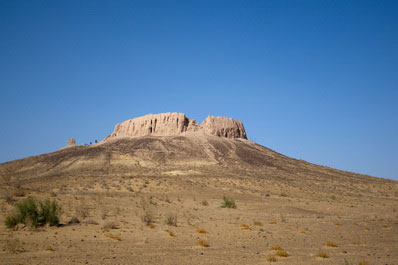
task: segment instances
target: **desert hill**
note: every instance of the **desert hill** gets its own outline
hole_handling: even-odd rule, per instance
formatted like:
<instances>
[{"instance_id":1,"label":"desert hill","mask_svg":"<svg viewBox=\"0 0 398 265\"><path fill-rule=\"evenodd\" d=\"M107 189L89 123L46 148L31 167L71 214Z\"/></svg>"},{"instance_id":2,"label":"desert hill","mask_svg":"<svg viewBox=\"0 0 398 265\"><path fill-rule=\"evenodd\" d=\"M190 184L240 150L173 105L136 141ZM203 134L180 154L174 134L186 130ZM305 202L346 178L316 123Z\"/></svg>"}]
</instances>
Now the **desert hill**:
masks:
<instances>
[{"instance_id":1,"label":"desert hill","mask_svg":"<svg viewBox=\"0 0 398 265\"><path fill-rule=\"evenodd\" d=\"M398 259L397 237L398 231L398 183L394 181L339 170L288 157L249 140L242 122L230 118L210 116L200 124L181 113L151 114L119 123L108 137L93 146L79 146L72 139L67 146L55 152L21 159L0 164L1 188L2 195L0 221L11 211L14 203L26 197L55 198L63 206L62 227L49 227L37 228L41 233L33 233L28 227L19 226L17 231L11 231L0 225L0 234L4 235L0 241L4 246L0 254L0 264L22 264L37 260L38 264L115 264L266 264L276 261L281 264L395 264ZM224 196L235 199L237 209L219 208ZM67 225L72 216L81 220L81 224ZM23 242L22 251L14 251L19 241Z\"/></svg>"},{"instance_id":2,"label":"desert hill","mask_svg":"<svg viewBox=\"0 0 398 265\"><path fill-rule=\"evenodd\" d=\"M17 160L6 163L0 165L0 174L9 175L27 182L31 179L38 180L42 178L49 179L68 176L80 177L87 176L116 176L123 177L154 174L165 175L177 172L182 175L190 172L194 172L199 175L206 174L210 171L216 171L230 176L251 175L260 178L285 180L298 185L305 180L315 180L325 182L335 182L339 181L352 182L380 182L380 179L321 166L288 157L248 140L242 122L230 118L210 116L200 124L181 113L164 113L160 114L151 114L123 122L116 125L114 131L100 143L89 146L77 146L73 144L56 152Z\"/></svg>"}]
</instances>

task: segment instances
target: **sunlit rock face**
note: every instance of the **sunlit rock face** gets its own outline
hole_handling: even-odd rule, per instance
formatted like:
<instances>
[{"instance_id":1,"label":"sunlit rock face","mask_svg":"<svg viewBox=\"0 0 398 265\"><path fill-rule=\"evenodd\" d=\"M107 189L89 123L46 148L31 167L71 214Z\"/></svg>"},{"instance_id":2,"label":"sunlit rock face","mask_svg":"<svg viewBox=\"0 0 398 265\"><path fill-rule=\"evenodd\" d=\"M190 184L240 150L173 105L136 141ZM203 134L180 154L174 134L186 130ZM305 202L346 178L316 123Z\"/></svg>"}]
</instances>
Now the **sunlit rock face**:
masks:
<instances>
[{"instance_id":1,"label":"sunlit rock face","mask_svg":"<svg viewBox=\"0 0 398 265\"><path fill-rule=\"evenodd\" d=\"M112 134L108 136L105 140L109 140L118 137L136 137L152 135L155 136L174 136L184 134L188 132L200 132L220 137L233 138L238 138L247 139L246 133L242 122L231 118L208 116L200 125L194 120L187 117L182 113L162 113L160 114L150 114L125 121L116 125Z\"/></svg>"}]
</instances>

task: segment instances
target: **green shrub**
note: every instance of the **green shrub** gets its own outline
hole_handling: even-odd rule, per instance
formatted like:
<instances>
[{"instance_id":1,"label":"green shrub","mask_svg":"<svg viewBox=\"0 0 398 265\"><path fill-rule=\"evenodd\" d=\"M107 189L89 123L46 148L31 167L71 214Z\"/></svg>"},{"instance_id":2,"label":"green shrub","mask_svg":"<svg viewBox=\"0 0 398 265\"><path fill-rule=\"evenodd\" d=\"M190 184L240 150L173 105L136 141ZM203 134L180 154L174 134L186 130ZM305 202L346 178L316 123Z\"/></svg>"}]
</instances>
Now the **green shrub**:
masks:
<instances>
[{"instance_id":1,"label":"green shrub","mask_svg":"<svg viewBox=\"0 0 398 265\"><path fill-rule=\"evenodd\" d=\"M22 223L26 225L30 225L34 227L48 223L51 225L59 225L59 218L60 208L56 200L50 200L38 201L33 198L27 198L17 203L15 206L14 212L10 214L6 217L5 222L6 227L10 228L14 228L18 223Z\"/></svg>"},{"instance_id":2,"label":"green shrub","mask_svg":"<svg viewBox=\"0 0 398 265\"><path fill-rule=\"evenodd\" d=\"M235 205L235 200L231 199L233 198L229 198L225 196L223 198L224 201L222 205L220 206L223 208L233 208L233 209L237 208L236 203Z\"/></svg>"}]
</instances>

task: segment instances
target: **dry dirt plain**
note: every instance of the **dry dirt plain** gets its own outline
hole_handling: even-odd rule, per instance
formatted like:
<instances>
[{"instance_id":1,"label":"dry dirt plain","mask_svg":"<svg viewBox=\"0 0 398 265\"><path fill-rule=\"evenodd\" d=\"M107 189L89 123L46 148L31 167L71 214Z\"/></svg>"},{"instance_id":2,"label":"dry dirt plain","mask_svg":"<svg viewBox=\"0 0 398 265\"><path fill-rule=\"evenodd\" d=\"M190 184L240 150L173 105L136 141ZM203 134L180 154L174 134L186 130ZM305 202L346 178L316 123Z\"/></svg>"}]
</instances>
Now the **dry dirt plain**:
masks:
<instances>
[{"instance_id":1,"label":"dry dirt plain","mask_svg":"<svg viewBox=\"0 0 398 265\"><path fill-rule=\"evenodd\" d=\"M358 187L353 184L335 193L312 192L310 188L300 188L270 179L237 177L222 177L187 174L177 171L158 176L128 177L78 178L65 180L59 179L51 183L39 183L25 187L21 187L17 195L56 199L62 207L61 227L41 227L34 229L22 226L15 231L4 228L4 216L12 210L13 204L1 199L0 230L0 264L334 264L390 264L398 264L398 221L397 184L393 182L369 188L361 194L357 194ZM237 208L220 208L224 195L235 199ZM80 220L80 224L67 224L73 216ZM23 198L11 195L12 199L19 200ZM356 190L352 195L349 190ZM6 190L11 193L16 191Z\"/></svg>"}]
</instances>

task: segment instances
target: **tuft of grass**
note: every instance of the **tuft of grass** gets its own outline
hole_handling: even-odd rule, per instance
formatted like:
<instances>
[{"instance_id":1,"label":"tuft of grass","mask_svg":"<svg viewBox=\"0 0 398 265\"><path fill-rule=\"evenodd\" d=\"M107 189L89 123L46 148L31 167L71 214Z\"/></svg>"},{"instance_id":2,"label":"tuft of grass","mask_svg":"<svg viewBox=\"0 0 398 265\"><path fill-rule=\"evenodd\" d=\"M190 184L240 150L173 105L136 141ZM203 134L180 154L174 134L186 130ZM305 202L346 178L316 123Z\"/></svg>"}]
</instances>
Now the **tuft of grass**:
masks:
<instances>
[{"instance_id":1,"label":"tuft of grass","mask_svg":"<svg viewBox=\"0 0 398 265\"><path fill-rule=\"evenodd\" d=\"M327 253L320 251L316 254L317 257L324 258L329 258L329 255Z\"/></svg>"},{"instance_id":2,"label":"tuft of grass","mask_svg":"<svg viewBox=\"0 0 398 265\"><path fill-rule=\"evenodd\" d=\"M55 251L55 250L52 246L48 246L43 250L50 251Z\"/></svg>"},{"instance_id":3,"label":"tuft of grass","mask_svg":"<svg viewBox=\"0 0 398 265\"><path fill-rule=\"evenodd\" d=\"M359 261L358 265L367 265L370 263L366 262L368 261L362 260L360 261Z\"/></svg>"},{"instance_id":4,"label":"tuft of grass","mask_svg":"<svg viewBox=\"0 0 398 265\"><path fill-rule=\"evenodd\" d=\"M167 225L176 226L177 226L177 214L175 213L169 213L166 217L165 222Z\"/></svg>"},{"instance_id":5,"label":"tuft of grass","mask_svg":"<svg viewBox=\"0 0 398 265\"><path fill-rule=\"evenodd\" d=\"M141 218L142 221L148 226L154 223L154 217L152 213L148 210L146 210L144 214Z\"/></svg>"},{"instance_id":6,"label":"tuft of grass","mask_svg":"<svg viewBox=\"0 0 398 265\"><path fill-rule=\"evenodd\" d=\"M289 196L285 193L281 193L280 196L283 197L287 197Z\"/></svg>"},{"instance_id":7,"label":"tuft of grass","mask_svg":"<svg viewBox=\"0 0 398 265\"><path fill-rule=\"evenodd\" d=\"M174 232L170 230L168 232L169 236L174 237L176 236Z\"/></svg>"},{"instance_id":8,"label":"tuft of grass","mask_svg":"<svg viewBox=\"0 0 398 265\"><path fill-rule=\"evenodd\" d=\"M205 229L199 228L197 229L197 233L204 234L208 233L207 232Z\"/></svg>"},{"instance_id":9,"label":"tuft of grass","mask_svg":"<svg viewBox=\"0 0 398 265\"><path fill-rule=\"evenodd\" d=\"M58 225L59 223L60 206L56 200L49 200L39 201L33 198L28 198L18 202L15 206L14 211L10 214L6 216L5 220L5 224L7 228L13 228L20 223L34 227L48 223L51 225Z\"/></svg>"},{"instance_id":10,"label":"tuft of grass","mask_svg":"<svg viewBox=\"0 0 398 265\"><path fill-rule=\"evenodd\" d=\"M277 250L275 251L282 250L284 249L278 245L273 245L272 247L271 245L271 250Z\"/></svg>"},{"instance_id":11,"label":"tuft of grass","mask_svg":"<svg viewBox=\"0 0 398 265\"><path fill-rule=\"evenodd\" d=\"M331 247L338 247L338 246L335 242L331 241L327 241L329 242L326 242L326 246Z\"/></svg>"},{"instance_id":12,"label":"tuft of grass","mask_svg":"<svg viewBox=\"0 0 398 265\"><path fill-rule=\"evenodd\" d=\"M288 257L289 255L286 250L280 249L282 250L277 250L276 253L277 256L282 257Z\"/></svg>"},{"instance_id":13,"label":"tuft of grass","mask_svg":"<svg viewBox=\"0 0 398 265\"><path fill-rule=\"evenodd\" d=\"M253 230L246 224L242 224L240 225L243 230Z\"/></svg>"},{"instance_id":14,"label":"tuft of grass","mask_svg":"<svg viewBox=\"0 0 398 265\"><path fill-rule=\"evenodd\" d=\"M276 255L279 257L281 257L285 258L289 257L289 255L286 250L281 249L281 250L276 251Z\"/></svg>"},{"instance_id":15,"label":"tuft of grass","mask_svg":"<svg viewBox=\"0 0 398 265\"><path fill-rule=\"evenodd\" d=\"M256 226L263 226L263 223L258 221L255 221L252 223Z\"/></svg>"},{"instance_id":16,"label":"tuft of grass","mask_svg":"<svg viewBox=\"0 0 398 265\"><path fill-rule=\"evenodd\" d=\"M270 255L267 259L268 262L277 262L277 258L273 255L271 257Z\"/></svg>"},{"instance_id":17,"label":"tuft of grass","mask_svg":"<svg viewBox=\"0 0 398 265\"><path fill-rule=\"evenodd\" d=\"M236 209L237 207L235 203L235 200L231 199L233 198L229 198L225 196L223 198L223 202L221 206L221 208L229 208Z\"/></svg>"},{"instance_id":18,"label":"tuft of grass","mask_svg":"<svg viewBox=\"0 0 398 265\"><path fill-rule=\"evenodd\" d=\"M198 242L199 245L208 248L206 247L210 247L210 244L206 241L202 239L199 239Z\"/></svg>"}]
</instances>

